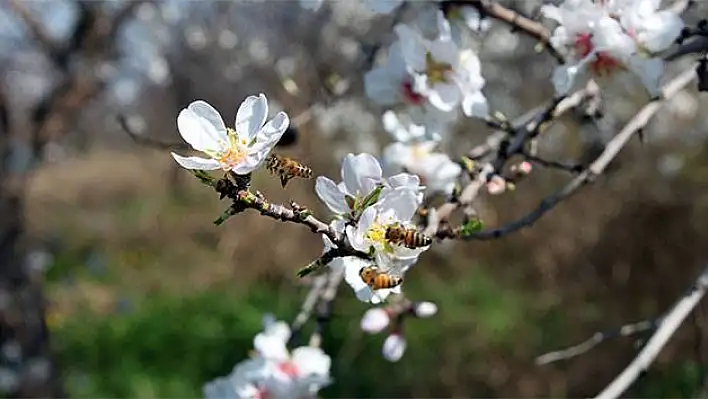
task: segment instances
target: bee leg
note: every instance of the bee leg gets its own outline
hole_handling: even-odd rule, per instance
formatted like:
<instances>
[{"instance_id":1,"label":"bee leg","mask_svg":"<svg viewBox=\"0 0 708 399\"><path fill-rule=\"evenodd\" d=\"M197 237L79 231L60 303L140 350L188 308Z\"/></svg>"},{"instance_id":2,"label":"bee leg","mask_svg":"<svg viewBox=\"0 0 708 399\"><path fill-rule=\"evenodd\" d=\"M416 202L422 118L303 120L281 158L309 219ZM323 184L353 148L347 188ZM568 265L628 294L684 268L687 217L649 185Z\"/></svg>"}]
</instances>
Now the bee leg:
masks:
<instances>
[{"instance_id":1,"label":"bee leg","mask_svg":"<svg viewBox=\"0 0 708 399\"><path fill-rule=\"evenodd\" d=\"M283 189L284 188L285 188L287 184L290 179L287 175L281 175L280 178L281 184Z\"/></svg>"}]
</instances>

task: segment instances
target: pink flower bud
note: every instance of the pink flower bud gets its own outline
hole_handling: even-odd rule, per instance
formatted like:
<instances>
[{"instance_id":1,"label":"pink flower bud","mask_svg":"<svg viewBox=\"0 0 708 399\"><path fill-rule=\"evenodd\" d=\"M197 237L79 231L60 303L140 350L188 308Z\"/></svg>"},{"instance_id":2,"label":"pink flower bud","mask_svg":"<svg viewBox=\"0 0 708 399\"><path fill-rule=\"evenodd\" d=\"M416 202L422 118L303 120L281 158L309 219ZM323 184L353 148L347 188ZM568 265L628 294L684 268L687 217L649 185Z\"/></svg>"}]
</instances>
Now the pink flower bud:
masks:
<instances>
[{"instance_id":1,"label":"pink flower bud","mask_svg":"<svg viewBox=\"0 0 708 399\"><path fill-rule=\"evenodd\" d=\"M531 163L527 161L524 161L520 163L518 167L519 171L527 175L531 173L532 169L532 165Z\"/></svg>"},{"instance_id":2,"label":"pink flower bud","mask_svg":"<svg viewBox=\"0 0 708 399\"><path fill-rule=\"evenodd\" d=\"M495 175L486 185L488 193L491 195L498 195L504 193L506 190L506 182L501 176Z\"/></svg>"},{"instance_id":3,"label":"pink flower bud","mask_svg":"<svg viewBox=\"0 0 708 399\"><path fill-rule=\"evenodd\" d=\"M361 320L361 329L365 332L372 334L380 332L388 326L390 322L390 318L388 312L381 308L372 308L367 311L364 315Z\"/></svg>"},{"instance_id":4,"label":"pink flower bud","mask_svg":"<svg viewBox=\"0 0 708 399\"><path fill-rule=\"evenodd\" d=\"M400 360L405 352L406 348L406 342L405 338L401 335L397 333L393 333L387 337L383 344L382 351L383 357L387 360L391 362L396 362Z\"/></svg>"},{"instance_id":5,"label":"pink flower bud","mask_svg":"<svg viewBox=\"0 0 708 399\"><path fill-rule=\"evenodd\" d=\"M438 310L437 305L432 302L423 301L417 304L414 309L415 315L420 318L428 318L436 314Z\"/></svg>"}]
</instances>

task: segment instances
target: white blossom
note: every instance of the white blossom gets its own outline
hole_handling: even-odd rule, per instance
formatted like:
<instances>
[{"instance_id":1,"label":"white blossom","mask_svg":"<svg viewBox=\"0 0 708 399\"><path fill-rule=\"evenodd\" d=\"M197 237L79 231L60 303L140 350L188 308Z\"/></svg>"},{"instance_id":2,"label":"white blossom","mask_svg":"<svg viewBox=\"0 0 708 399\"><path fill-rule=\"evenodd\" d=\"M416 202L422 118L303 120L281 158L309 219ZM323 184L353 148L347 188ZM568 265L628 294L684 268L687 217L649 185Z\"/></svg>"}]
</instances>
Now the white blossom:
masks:
<instances>
[{"instance_id":1,"label":"white blossom","mask_svg":"<svg viewBox=\"0 0 708 399\"><path fill-rule=\"evenodd\" d=\"M415 262L420 254L430 246L412 249L401 245L391 243L386 237L386 232L389 226L397 224L406 228L414 227L411 220L420 204L418 196L409 190L397 190L385 196L377 203L364 210L356 226L347 225L346 232L348 241L357 250L367 253L373 248L377 267L386 272L392 272L400 276Z\"/></svg>"},{"instance_id":2,"label":"white blossom","mask_svg":"<svg viewBox=\"0 0 708 399\"><path fill-rule=\"evenodd\" d=\"M383 158L388 172L393 173L404 170L420 177L422 183L430 193L435 192L450 194L453 190L462 170L461 166L450 159L447 154L432 151L437 145L437 141L425 141L411 144L397 142L389 145L384 149Z\"/></svg>"},{"instance_id":3,"label":"white blossom","mask_svg":"<svg viewBox=\"0 0 708 399\"><path fill-rule=\"evenodd\" d=\"M570 57L568 64L558 67L553 73L552 80L558 94L565 94L581 83L590 75L604 80L629 72L637 76L650 95L654 96L660 94L660 82L664 69L664 61L653 54L666 49L675 41L683 27L683 22L675 12L667 10L658 11L660 0L620 0L605 2L594 2L590 0L568 0L560 6L543 6L542 11L546 17L556 20L561 25L555 29L550 42L555 48L564 49L569 53Z\"/></svg>"},{"instance_id":4,"label":"white blossom","mask_svg":"<svg viewBox=\"0 0 708 399\"><path fill-rule=\"evenodd\" d=\"M379 200L390 192L397 190L409 190L420 196L421 189L418 177L404 173L384 179L381 166L376 158L369 154L364 153L355 155L350 153L346 155L342 163L341 174L342 181L338 184L325 176L318 176L316 180L315 189L318 196L328 207L335 214L343 215L351 212L350 204L364 199L375 190L378 185L384 186L380 194Z\"/></svg>"},{"instance_id":5,"label":"white blossom","mask_svg":"<svg viewBox=\"0 0 708 399\"><path fill-rule=\"evenodd\" d=\"M445 112L450 112L461 105L466 116L482 117L488 115L488 105L485 96L481 91L485 84L485 80L481 75L481 66L478 58L474 51L467 49L461 50L452 38L449 23L441 12L437 13L440 30L439 36L433 40L426 39L420 32L404 24L398 24L394 29L401 43L401 51L409 72L413 75L414 80L413 91L425 97L435 107Z\"/></svg>"},{"instance_id":6,"label":"white blossom","mask_svg":"<svg viewBox=\"0 0 708 399\"><path fill-rule=\"evenodd\" d=\"M184 168L207 170L224 169L241 175L249 173L260 166L288 127L290 118L281 111L271 120L266 123L268 108L266 97L261 93L258 97L250 96L244 100L237 112L235 123L235 129L227 128L220 114L210 105L203 100L194 101L178 115L177 122L179 132L184 140L196 150L206 154L211 158L187 157L172 153L175 160Z\"/></svg>"},{"instance_id":7,"label":"white blossom","mask_svg":"<svg viewBox=\"0 0 708 399\"><path fill-rule=\"evenodd\" d=\"M401 334L397 333L393 333L388 336L384 342L382 350L383 357L387 360L391 362L398 362L402 357L405 352L407 344L405 338Z\"/></svg>"},{"instance_id":8,"label":"white blossom","mask_svg":"<svg viewBox=\"0 0 708 399\"><path fill-rule=\"evenodd\" d=\"M361 329L366 332L372 334L377 333L385 329L390 323L390 318L389 314L385 309L379 308L373 308L368 310L367 310L361 320Z\"/></svg>"},{"instance_id":9,"label":"white blossom","mask_svg":"<svg viewBox=\"0 0 708 399\"><path fill-rule=\"evenodd\" d=\"M288 353L285 345L291 333L287 323L266 319L264 331L255 336L254 345L257 354L251 358L237 364L230 375L213 380L203 386L203 392L206 398L262 398L285 399L315 398L319 390L332 382L330 377L331 359L320 348L308 347L299 347Z\"/></svg>"},{"instance_id":10,"label":"white blossom","mask_svg":"<svg viewBox=\"0 0 708 399\"><path fill-rule=\"evenodd\" d=\"M366 0L365 3L372 12L383 14L389 14L391 13L402 4L404 0Z\"/></svg>"},{"instance_id":11,"label":"white blossom","mask_svg":"<svg viewBox=\"0 0 708 399\"><path fill-rule=\"evenodd\" d=\"M425 301L418 303L414 306L414 312L417 317L424 318L428 318L433 316L438 312L438 308L436 304L432 302Z\"/></svg>"}]
</instances>

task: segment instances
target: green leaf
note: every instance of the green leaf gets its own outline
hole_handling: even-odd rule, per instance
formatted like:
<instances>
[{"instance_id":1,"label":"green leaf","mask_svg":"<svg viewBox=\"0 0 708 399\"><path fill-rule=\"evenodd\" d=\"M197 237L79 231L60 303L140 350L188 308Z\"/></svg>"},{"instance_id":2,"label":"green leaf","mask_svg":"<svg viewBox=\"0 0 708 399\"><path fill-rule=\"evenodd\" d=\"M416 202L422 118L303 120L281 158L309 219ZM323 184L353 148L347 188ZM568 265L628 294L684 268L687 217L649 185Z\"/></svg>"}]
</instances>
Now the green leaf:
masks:
<instances>
[{"instance_id":1,"label":"green leaf","mask_svg":"<svg viewBox=\"0 0 708 399\"><path fill-rule=\"evenodd\" d=\"M296 274L298 278L302 278L308 275L321 270L325 265L321 260L322 259L317 259L306 266L298 270Z\"/></svg>"},{"instance_id":2,"label":"green leaf","mask_svg":"<svg viewBox=\"0 0 708 399\"><path fill-rule=\"evenodd\" d=\"M205 171L203 170L190 170L191 173L204 184L206 185L213 186L215 181L216 180Z\"/></svg>"},{"instance_id":3,"label":"green leaf","mask_svg":"<svg viewBox=\"0 0 708 399\"><path fill-rule=\"evenodd\" d=\"M370 193L362 200L360 204L358 204L357 211L363 212L363 210L377 202L380 196L382 190L384 186L381 183L374 188L371 193Z\"/></svg>"},{"instance_id":4,"label":"green leaf","mask_svg":"<svg viewBox=\"0 0 708 399\"><path fill-rule=\"evenodd\" d=\"M482 230L484 226L483 227L483 222L479 219L470 219L460 227L460 235L464 237L478 232Z\"/></svg>"},{"instance_id":5,"label":"green leaf","mask_svg":"<svg viewBox=\"0 0 708 399\"><path fill-rule=\"evenodd\" d=\"M222 224L232 216L236 213L233 207L228 207L222 214L222 215L217 218L213 223L218 226Z\"/></svg>"}]
</instances>

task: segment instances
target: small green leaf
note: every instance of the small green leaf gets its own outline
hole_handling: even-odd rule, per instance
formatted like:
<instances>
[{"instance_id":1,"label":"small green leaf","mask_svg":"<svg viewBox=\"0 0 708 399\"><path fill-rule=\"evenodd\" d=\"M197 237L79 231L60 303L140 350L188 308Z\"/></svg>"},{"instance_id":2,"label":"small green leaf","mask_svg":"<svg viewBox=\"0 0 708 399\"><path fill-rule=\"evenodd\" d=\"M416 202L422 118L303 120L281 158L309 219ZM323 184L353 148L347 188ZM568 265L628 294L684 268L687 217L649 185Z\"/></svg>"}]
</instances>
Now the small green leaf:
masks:
<instances>
[{"instance_id":1,"label":"small green leaf","mask_svg":"<svg viewBox=\"0 0 708 399\"><path fill-rule=\"evenodd\" d=\"M380 196L382 190L384 186L381 183L374 188L371 193L370 193L362 200L360 204L358 204L357 211L363 212L363 210L377 202Z\"/></svg>"},{"instance_id":2,"label":"small green leaf","mask_svg":"<svg viewBox=\"0 0 708 399\"><path fill-rule=\"evenodd\" d=\"M298 278L302 278L310 274L318 271L322 269L322 268L326 265L322 263L321 259L317 259L306 266L298 270L296 274Z\"/></svg>"},{"instance_id":3,"label":"small green leaf","mask_svg":"<svg viewBox=\"0 0 708 399\"><path fill-rule=\"evenodd\" d=\"M460 235L464 237L478 232L482 230L484 226L483 227L483 222L479 219L470 219L460 227Z\"/></svg>"},{"instance_id":4,"label":"small green leaf","mask_svg":"<svg viewBox=\"0 0 708 399\"><path fill-rule=\"evenodd\" d=\"M190 170L191 173L204 184L206 185L213 186L214 184L215 179L203 170Z\"/></svg>"},{"instance_id":5,"label":"small green leaf","mask_svg":"<svg viewBox=\"0 0 708 399\"><path fill-rule=\"evenodd\" d=\"M232 216L236 213L233 207L229 207L224 211L222 215L217 218L213 223L218 226L222 224Z\"/></svg>"}]
</instances>

